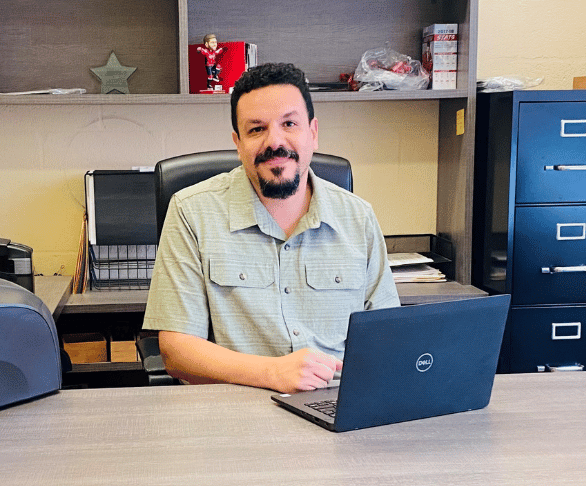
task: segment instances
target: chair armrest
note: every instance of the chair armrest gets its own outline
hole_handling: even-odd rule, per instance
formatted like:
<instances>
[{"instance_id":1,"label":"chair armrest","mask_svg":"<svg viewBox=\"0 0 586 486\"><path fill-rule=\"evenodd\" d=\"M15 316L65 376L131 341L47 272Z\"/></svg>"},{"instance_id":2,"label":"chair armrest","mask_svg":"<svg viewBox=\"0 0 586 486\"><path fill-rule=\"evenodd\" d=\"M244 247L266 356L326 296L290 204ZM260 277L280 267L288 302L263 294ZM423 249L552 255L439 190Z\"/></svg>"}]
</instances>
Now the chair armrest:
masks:
<instances>
[{"instance_id":1,"label":"chair armrest","mask_svg":"<svg viewBox=\"0 0 586 486\"><path fill-rule=\"evenodd\" d=\"M148 374L157 373L166 373L165 367L161 356L157 337L145 337L138 340L136 345L145 370Z\"/></svg>"},{"instance_id":2,"label":"chair armrest","mask_svg":"<svg viewBox=\"0 0 586 486\"><path fill-rule=\"evenodd\" d=\"M144 369L148 376L148 381L149 385L173 385L178 383L179 381L167 374L160 351L159 346L158 337L147 336L138 340L136 344Z\"/></svg>"}]
</instances>

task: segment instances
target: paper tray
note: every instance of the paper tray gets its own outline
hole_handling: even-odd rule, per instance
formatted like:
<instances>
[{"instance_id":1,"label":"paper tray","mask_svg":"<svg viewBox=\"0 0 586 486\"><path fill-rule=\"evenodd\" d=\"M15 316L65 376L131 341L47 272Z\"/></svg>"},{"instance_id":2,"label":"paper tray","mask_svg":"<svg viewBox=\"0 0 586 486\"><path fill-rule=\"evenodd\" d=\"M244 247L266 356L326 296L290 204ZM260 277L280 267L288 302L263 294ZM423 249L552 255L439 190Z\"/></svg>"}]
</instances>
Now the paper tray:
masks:
<instances>
[{"instance_id":1,"label":"paper tray","mask_svg":"<svg viewBox=\"0 0 586 486\"><path fill-rule=\"evenodd\" d=\"M448 279L454 280L454 251L452 242L445 238L430 234L409 234L407 235L388 235L384 236L385 241L387 248L387 253L418 253L433 260L429 265L442 271Z\"/></svg>"}]
</instances>

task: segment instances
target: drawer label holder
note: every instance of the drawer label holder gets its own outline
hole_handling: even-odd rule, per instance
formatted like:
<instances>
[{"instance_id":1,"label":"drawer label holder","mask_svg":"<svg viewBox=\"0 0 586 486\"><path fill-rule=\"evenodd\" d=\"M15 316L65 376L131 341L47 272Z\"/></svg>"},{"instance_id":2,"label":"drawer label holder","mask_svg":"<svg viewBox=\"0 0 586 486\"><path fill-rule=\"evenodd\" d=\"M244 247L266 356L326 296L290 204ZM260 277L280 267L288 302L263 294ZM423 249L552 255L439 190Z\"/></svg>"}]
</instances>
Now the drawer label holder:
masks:
<instances>
[{"instance_id":1,"label":"drawer label holder","mask_svg":"<svg viewBox=\"0 0 586 486\"><path fill-rule=\"evenodd\" d=\"M582 240L586 239L586 223L557 223L557 231L556 238L558 241L573 240ZM572 234L574 229L578 229L578 232L576 234Z\"/></svg>"},{"instance_id":2,"label":"drawer label holder","mask_svg":"<svg viewBox=\"0 0 586 486\"><path fill-rule=\"evenodd\" d=\"M561 119L561 137L586 137L586 120L565 120Z\"/></svg>"},{"instance_id":3,"label":"drawer label holder","mask_svg":"<svg viewBox=\"0 0 586 486\"><path fill-rule=\"evenodd\" d=\"M552 331L551 340L572 340L581 339L581 322L571 322L567 323L552 323Z\"/></svg>"}]
</instances>

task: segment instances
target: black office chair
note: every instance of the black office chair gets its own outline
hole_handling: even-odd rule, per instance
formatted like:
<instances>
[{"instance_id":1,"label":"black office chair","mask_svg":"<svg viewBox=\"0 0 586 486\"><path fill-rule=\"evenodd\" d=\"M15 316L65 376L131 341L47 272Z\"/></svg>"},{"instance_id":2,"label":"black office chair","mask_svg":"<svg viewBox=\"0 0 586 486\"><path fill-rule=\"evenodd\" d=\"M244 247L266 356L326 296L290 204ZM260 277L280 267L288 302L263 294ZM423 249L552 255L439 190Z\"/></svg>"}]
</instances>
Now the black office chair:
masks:
<instances>
[{"instance_id":1,"label":"black office chair","mask_svg":"<svg viewBox=\"0 0 586 486\"><path fill-rule=\"evenodd\" d=\"M155 167L155 186L157 233L159 239L161 233L168 206L173 194L181 189L205 180L221 173L228 172L241 164L236 150L224 150L196 153L179 156L159 161ZM336 156L318 153L314 153L310 166L317 176L352 192L353 188L352 170L348 160ZM166 373L159 348L158 338L150 336L137 340L137 345L141 359L151 385L164 385L173 384L177 382Z\"/></svg>"}]
</instances>

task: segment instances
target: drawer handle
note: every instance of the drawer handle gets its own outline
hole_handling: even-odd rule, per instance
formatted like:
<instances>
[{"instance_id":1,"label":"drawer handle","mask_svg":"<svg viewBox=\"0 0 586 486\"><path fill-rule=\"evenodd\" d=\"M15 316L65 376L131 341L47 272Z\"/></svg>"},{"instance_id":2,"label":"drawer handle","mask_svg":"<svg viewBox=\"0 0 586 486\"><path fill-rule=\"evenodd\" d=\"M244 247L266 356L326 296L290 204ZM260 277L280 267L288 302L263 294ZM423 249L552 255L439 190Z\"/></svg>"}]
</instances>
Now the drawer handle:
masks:
<instances>
[{"instance_id":1,"label":"drawer handle","mask_svg":"<svg viewBox=\"0 0 586 486\"><path fill-rule=\"evenodd\" d=\"M548 166L544 166L544 170L565 171L577 171L586 170L586 165L546 165Z\"/></svg>"},{"instance_id":2,"label":"drawer handle","mask_svg":"<svg viewBox=\"0 0 586 486\"><path fill-rule=\"evenodd\" d=\"M586 128L586 120L561 120L561 137L586 137L586 130L580 133L572 132L568 133L566 130L568 126L575 125L584 125L584 128Z\"/></svg>"},{"instance_id":3,"label":"drawer handle","mask_svg":"<svg viewBox=\"0 0 586 486\"><path fill-rule=\"evenodd\" d=\"M581 339L581 322L572 322L568 323L552 323L552 333L551 340L572 340ZM566 332L566 333L559 334L558 330L564 330L562 329L575 330L572 334Z\"/></svg>"},{"instance_id":4,"label":"drawer handle","mask_svg":"<svg viewBox=\"0 0 586 486\"><path fill-rule=\"evenodd\" d=\"M557 267L541 267L542 274L566 273L586 272L586 265L578 265L580 266Z\"/></svg>"},{"instance_id":5,"label":"drawer handle","mask_svg":"<svg viewBox=\"0 0 586 486\"><path fill-rule=\"evenodd\" d=\"M563 224L559 223L557 225L557 230L556 239L560 241L575 240L581 240L586 239L586 223L567 223ZM581 228L581 235L567 236L562 236L562 230L567 228Z\"/></svg>"},{"instance_id":6,"label":"drawer handle","mask_svg":"<svg viewBox=\"0 0 586 486\"><path fill-rule=\"evenodd\" d=\"M545 366L541 365L538 365L537 370L540 372L546 372L544 371L553 372L557 372L562 371L560 372L571 371L584 371L584 366L579 363L573 363L571 364L556 365L552 365L546 364Z\"/></svg>"}]
</instances>

